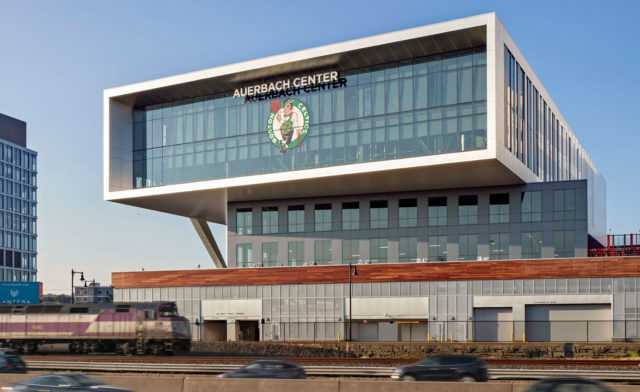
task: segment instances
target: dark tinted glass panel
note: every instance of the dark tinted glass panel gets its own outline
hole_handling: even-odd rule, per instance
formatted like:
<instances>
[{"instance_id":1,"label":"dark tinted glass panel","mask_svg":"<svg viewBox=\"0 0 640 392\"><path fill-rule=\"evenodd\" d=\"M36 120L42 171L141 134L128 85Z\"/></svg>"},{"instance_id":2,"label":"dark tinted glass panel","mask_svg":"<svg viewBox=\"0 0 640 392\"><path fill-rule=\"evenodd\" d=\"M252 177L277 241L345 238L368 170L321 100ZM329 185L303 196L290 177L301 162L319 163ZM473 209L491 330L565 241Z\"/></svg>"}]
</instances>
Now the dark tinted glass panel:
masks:
<instances>
[{"instance_id":1,"label":"dark tinted glass panel","mask_svg":"<svg viewBox=\"0 0 640 392\"><path fill-rule=\"evenodd\" d=\"M399 202L399 207L416 207L417 205L417 199L400 199Z\"/></svg>"},{"instance_id":2,"label":"dark tinted glass panel","mask_svg":"<svg viewBox=\"0 0 640 392\"><path fill-rule=\"evenodd\" d=\"M371 201L370 206L370 208L386 208L388 204L388 202L386 201Z\"/></svg>"},{"instance_id":3,"label":"dark tinted glass panel","mask_svg":"<svg viewBox=\"0 0 640 392\"><path fill-rule=\"evenodd\" d=\"M475 195L470 195L466 196L459 196L459 205L477 205L477 196Z\"/></svg>"},{"instance_id":4,"label":"dark tinted glass panel","mask_svg":"<svg viewBox=\"0 0 640 392\"><path fill-rule=\"evenodd\" d=\"M491 194L490 197L490 204L509 204L509 194L507 193L503 193L501 194Z\"/></svg>"},{"instance_id":5,"label":"dark tinted glass panel","mask_svg":"<svg viewBox=\"0 0 640 392\"><path fill-rule=\"evenodd\" d=\"M429 206L446 206L447 204L447 198L445 197L430 197L428 200Z\"/></svg>"}]
</instances>

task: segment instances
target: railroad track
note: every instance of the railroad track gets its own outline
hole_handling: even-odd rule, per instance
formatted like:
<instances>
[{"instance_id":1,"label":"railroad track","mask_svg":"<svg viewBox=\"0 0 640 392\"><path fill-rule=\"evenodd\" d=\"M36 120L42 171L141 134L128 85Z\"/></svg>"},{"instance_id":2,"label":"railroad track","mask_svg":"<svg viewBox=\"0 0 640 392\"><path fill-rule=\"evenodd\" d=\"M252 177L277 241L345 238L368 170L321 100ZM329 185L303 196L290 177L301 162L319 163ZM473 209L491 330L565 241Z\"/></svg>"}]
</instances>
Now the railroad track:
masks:
<instances>
[{"instance_id":1,"label":"railroad track","mask_svg":"<svg viewBox=\"0 0 640 392\"><path fill-rule=\"evenodd\" d=\"M158 357L148 356L85 355L42 355L30 356L24 355L23 360L30 362L67 362L71 363L80 362L93 362L146 363L151 364L155 363L190 364L244 364L263 357L197 356L199 355ZM640 364L640 360L558 359L486 359L487 364L494 367L598 367L605 368L609 367L638 368ZM408 359L402 358L316 358L282 357L280 359L290 362L307 365L335 365L364 367L371 366L400 366L415 363L419 359L412 358Z\"/></svg>"},{"instance_id":2,"label":"railroad track","mask_svg":"<svg viewBox=\"0 0 640 392\"><path fill-rule=\"evenodd\" d=\"M214 363L139 362L77 361L46 361L26 360L27 367L31 370L109 372L148 373L203 374L220 374L241 366L240 364ZM490 367L488 372L491 379L537 379L558 376L566 377L570 376L633 382L640 381L640 371L636 369L632 370L609 369L596 368L592 369L574 368L551 369L529 368L498 368ZM328 377L389 377L395 368L394 366L377 366L305 365L304 368L308 375Z\"/></svg>"}]
</instances>

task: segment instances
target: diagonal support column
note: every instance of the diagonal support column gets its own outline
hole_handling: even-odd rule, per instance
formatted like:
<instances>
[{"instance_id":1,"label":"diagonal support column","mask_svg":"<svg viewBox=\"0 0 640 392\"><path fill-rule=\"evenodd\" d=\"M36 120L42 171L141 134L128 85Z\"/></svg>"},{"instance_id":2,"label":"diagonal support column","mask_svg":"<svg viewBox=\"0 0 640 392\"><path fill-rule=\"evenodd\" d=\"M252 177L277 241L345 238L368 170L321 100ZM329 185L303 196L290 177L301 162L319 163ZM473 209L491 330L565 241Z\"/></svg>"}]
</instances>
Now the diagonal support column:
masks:
<instances>
[{"instance_id":1,"label":"diagonal support column","mask_svg":"<svg viewBox=\"0 0 640 392\"><path fill-rule=\"evenodd\" d=\"M204 245L212 260L216 268L227 268L223 257L219 249L208 224L204 218L199 218L193 217L189 218Z\"/></svg>"}]
</instances>

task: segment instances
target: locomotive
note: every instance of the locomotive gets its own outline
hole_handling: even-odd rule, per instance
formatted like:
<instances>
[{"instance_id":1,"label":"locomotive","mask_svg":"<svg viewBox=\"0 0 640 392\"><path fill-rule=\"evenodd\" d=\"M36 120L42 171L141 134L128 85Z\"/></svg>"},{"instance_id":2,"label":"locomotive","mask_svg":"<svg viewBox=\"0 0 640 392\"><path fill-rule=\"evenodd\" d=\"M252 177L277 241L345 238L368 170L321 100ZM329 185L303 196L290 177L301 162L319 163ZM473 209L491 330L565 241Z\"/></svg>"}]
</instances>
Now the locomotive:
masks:
<instances>
[{"instance_id":1,"label":"locomotive","mask_svg":"<svg viewBox=\"0 0 640 392\"><path fill-rule=\"evenodd\" d=\"M11 348L20 353L33 354L38 352L39 347L52 344L62 344L72 353L114 352L118 354L147 354L162 355L181 354L189 351L191 342L190 326L187 319L178 315L176 304L171 302L152 302L148 303L65 304L6 305L0 306L0 345Z\"/></svg>"}]
</instances>

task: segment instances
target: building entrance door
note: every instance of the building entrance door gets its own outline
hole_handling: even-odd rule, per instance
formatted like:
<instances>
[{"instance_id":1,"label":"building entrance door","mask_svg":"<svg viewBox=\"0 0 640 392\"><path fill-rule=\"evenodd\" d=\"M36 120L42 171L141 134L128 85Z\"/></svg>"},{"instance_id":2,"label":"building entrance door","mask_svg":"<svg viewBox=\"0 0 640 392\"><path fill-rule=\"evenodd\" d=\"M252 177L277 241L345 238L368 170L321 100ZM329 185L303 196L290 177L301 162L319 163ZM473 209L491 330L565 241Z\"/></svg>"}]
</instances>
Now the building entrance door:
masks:
<instances>
[{"instance_id":1,"label":"building entrance door","mask_svg":"<svg viewBox=\"0 0 640 392\"><path fill-rule=\"evenodd\" d=\"M259 341L259 321L238 321L238 341Z\"/></svg>"},{"instance_id":2,"label":"building entrance door","mask_svg":"<svg viewBox=\"0 0 640 392\"><path fill-rule=\"evenodd\" d=\"M205 320L203 328L203 341L208 342L227 341L227 320L218 321L210 320Z\"/></svg>"}]
</instances>

